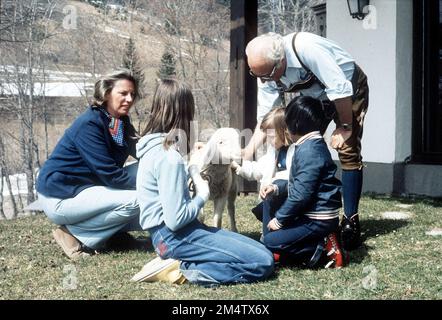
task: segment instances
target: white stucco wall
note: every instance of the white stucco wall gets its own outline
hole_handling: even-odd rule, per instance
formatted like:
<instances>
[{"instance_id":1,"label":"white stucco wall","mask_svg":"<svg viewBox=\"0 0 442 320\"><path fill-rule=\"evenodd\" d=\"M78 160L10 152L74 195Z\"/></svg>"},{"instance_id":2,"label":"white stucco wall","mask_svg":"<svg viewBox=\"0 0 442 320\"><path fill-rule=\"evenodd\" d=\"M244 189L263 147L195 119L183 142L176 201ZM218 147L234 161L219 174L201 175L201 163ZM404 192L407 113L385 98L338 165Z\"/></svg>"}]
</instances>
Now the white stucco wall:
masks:
<instances>
[{"instance_id":1,"label":"white stucco wall","mask_svg":"<svg viewBox=\"0 0 442 320\"><path fill-rule=\"evenodd\" d=\"M398 15L397 2L409 2L411 7L411 0L370 0L371 4L375 10L362 21L350 17L346 0L327 0L327 37L337 42L352 55L368 76L370 91L370 99L369 108L365 122L362 153L365 162L390 163L401 160L409 154L411 142L411 116L404 118L402 112L410 113L411 95L411 58L409 63L407 58L397 60L398 52L411 51L407 46L407 37L398 38L398 27L408 29L405 31L411 38L411 31L407 30L412 27L411 10L405 9L399 11L401 23L397 23ZM398 98L398 86L404 85L408 80L410 84L408 91L410 96ZM399 119L408 123L396 124ZM397 114L400 106L401 117ZM333 152L334 158L337 159L337 153ZM409 20L405 21L407 14L409 15ZM409 68L409 75L406 73Z\"/></svg>"}]
</instances>

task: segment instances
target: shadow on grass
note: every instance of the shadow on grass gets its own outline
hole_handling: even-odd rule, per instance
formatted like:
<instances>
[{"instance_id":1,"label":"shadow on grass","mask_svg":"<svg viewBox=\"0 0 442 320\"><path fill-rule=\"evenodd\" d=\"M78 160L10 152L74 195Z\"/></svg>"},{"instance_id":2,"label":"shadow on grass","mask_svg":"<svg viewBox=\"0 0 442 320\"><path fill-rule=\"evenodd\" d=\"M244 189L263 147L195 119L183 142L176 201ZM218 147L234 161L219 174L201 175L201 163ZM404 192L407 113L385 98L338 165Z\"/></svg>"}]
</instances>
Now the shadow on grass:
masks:
<instances>
[{"instance_id":1,"label":"shadow on grass","mask_svg":"<svg viewBox=\"0 0 442 320\"><path fill-rule=\"evenodd\" d=\"M154 250L150 237L135 237L128 233L118 233L108 240L105 251L112 252L122 252L131 250L144 251L142 252L150 251Z\"/></svg>"},{"instance_id":2,"label":"shadow on grass","mask_svg":"<svg viewBox=\"0 0 442 320\"><path fill-rule=\"evenodd\" d=\"M368 239L387 234L392 232L398 229L405 227L409 222L404 220L389 220L383 219L379 220L373 219L363 220L361 223L362 240L362 244L357 250L350 251L351 263L359 264L370 254L368 252L373 248L365 243Z\"/></svg>"},{"instance_id":3,"label":"shadow on grass","mask_svg":"<svg viewBox=\"0 0 442 320\"><path fill-rule=\"evenodd\" d=\"M361 227L363 235L362 238L363 241L377 236L387 234L406 226L409 222L405 220L400 220L378 219L370 219L366 220L361 220Z\"/></svg>"},{"instance_id":4,"label":"shadow on grass","mask_svg":"<svg viewBox=\"0 0 442 320\"><path fill-rule=\"evenodd\" d=\"M417 195L411 195L402 197L394 195L390 195L371 193L363 193L364 197L369 198L375 200L379 200L395 202L400 202L404 204L413 204L420 203L431 206L437 208L442 207L442 198L433 198Z\"/></svg>"}]
</instances>

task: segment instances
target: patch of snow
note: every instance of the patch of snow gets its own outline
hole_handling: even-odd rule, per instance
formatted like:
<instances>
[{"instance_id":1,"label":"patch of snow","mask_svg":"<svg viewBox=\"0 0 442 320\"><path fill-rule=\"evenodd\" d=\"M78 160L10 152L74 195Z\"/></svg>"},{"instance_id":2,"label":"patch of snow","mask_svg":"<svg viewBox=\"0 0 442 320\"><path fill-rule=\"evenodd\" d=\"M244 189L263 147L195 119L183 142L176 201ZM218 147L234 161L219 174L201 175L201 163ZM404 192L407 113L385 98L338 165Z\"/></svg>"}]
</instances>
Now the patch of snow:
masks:
<instances>
[{"instance_id":1,"label":"patch of snow","mask_svg":"<svg viewBox=\"0 0 442 320\"><path fill-rule=\"evenodd\" d=\"M387 211L389 212L384 212L381 214L382 218L386 219L395 220L406 220L411 218L411 214L409 212L391 211Z\"/></svg>"},{"instance_id":2,"label":"patch of snow","mask_svg":"<svg viewBox=\"0 0 442 320\"><path fill-rule=\"evenodd\" d=\"M435 228L429 231L425 232L426 235L435 236L442 236L442 228Z\"/></svg>"}]
</instances>

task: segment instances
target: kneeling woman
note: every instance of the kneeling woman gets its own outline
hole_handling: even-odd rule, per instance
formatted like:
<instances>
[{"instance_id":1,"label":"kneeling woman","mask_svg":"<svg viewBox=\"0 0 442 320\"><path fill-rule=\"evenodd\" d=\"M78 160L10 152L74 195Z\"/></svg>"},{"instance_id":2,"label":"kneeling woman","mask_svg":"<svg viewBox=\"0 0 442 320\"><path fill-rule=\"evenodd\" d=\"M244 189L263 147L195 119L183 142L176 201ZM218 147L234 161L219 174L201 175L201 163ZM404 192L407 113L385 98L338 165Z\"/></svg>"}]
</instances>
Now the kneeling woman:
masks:
<instances>
[{"instance_id":1,"label":"kneeling woman","mask_svg":"<svg viewBox=\"0 0 442 320\"><path fill-rule=\"evenodd\" d=\"M140 160L137 181L137 192L140 209L140 220L142 228L149 231L156 251L160 257L148 263L132 280L137 281L155 281L160 280L176 283L190 282L202 285L214 285L232 283L246 283L265 279L273 272L273 255L261 243L239 234L204 225L197 218L199 212L209 197L208 183L202 179L196 166L190 166L189 173L195 184L196 196L191 198L187 183L188 178L183 157L191 148L189 140L194 111L194 98L189 88L173 79L165 79L160 82L154 95L150 120L137 146L137 155Z\"/></svg>"},{"instance_id":2,"label":"kneeling woman","mask_svg":"<svg viewBox=\"0 0 442 320\"><path fill-rule=\"evenodd\" d=\"M129 155L135 156L135 148L137 136L128 116L138 92L136 80L128 69L120 69L104 76L95 83L94 103L85 110L65 132L41 170L37 182L39 201L49 219L60 227L53 231L53 236L68 257L73 259L87 255L93 250L102 249L111 237L118 233L129 231L140 230L139 219L139 209L136 197L136 182L137 164L123 167Z\"/></svg>"}]
</instances>

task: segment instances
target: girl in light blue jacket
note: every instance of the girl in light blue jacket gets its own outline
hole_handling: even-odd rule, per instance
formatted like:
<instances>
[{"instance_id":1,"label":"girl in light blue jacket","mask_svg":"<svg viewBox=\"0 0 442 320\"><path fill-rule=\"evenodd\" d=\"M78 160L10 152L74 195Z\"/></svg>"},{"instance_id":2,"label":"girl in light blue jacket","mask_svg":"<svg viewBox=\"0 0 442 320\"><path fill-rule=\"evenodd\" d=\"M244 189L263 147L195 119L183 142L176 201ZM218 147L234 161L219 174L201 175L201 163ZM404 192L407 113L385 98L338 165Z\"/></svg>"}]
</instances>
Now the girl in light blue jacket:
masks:
<instances>
[{"instance_id":1,"label":"girl in light blue jacket","mask_svg":"<svg viewBox=\"0 0 442 320\"><path fill-rule=\"evenodd\" d=\"M215 285L233 283L246 283L266 279L272 272L274 267L272 254L261 243L239 234L205 225L197 221L198 213L208 199L209 193L207 182L203 180L199 174L199 168L195 165L190 165L188 171L183 158L191 148L190 142L191 122L194 116L194 100L190 88L173 79L165 79L160 82L156 90L153 100L150 120L137 146L137 155L140 159L137 180L137 193L140 209L140 223L144 230L149 231L153 245L159 257L145 265L141 271L133 277L133 281L165 281L180 284L186 281L203 285ZM191 198L188 187L188 173L194 182L196 193L195 197Z\"/></svg>"}]
</instances>

